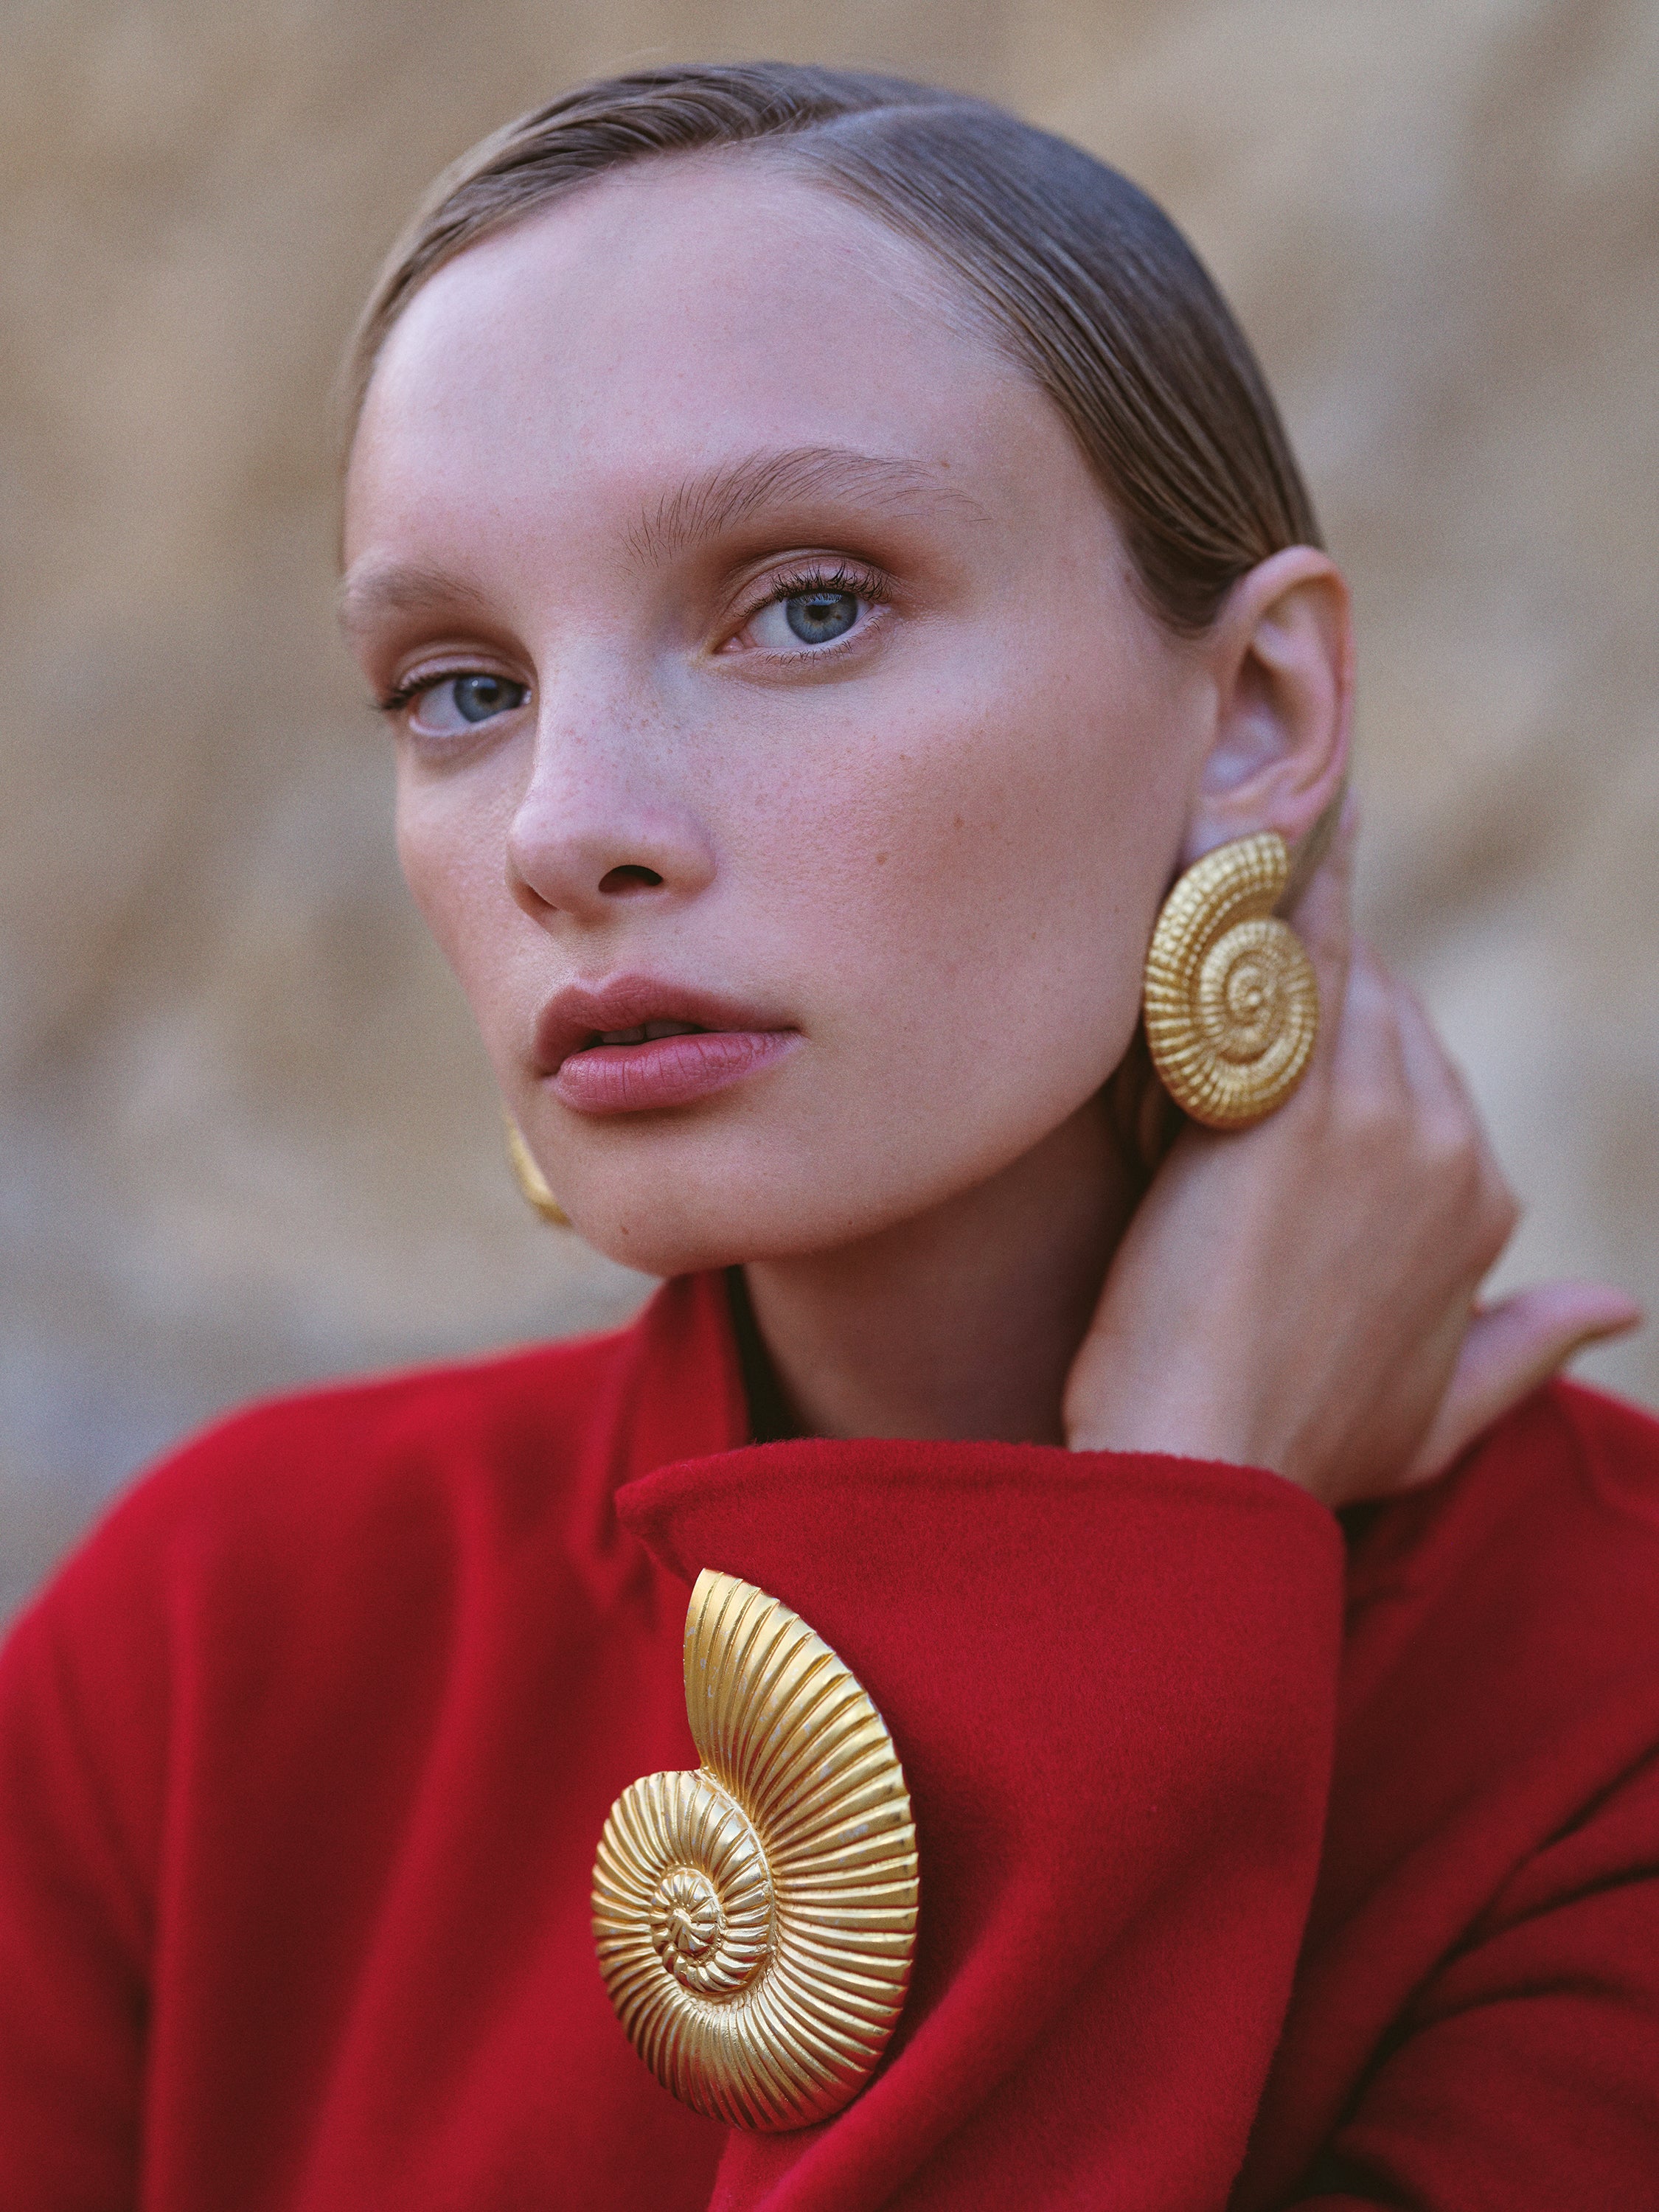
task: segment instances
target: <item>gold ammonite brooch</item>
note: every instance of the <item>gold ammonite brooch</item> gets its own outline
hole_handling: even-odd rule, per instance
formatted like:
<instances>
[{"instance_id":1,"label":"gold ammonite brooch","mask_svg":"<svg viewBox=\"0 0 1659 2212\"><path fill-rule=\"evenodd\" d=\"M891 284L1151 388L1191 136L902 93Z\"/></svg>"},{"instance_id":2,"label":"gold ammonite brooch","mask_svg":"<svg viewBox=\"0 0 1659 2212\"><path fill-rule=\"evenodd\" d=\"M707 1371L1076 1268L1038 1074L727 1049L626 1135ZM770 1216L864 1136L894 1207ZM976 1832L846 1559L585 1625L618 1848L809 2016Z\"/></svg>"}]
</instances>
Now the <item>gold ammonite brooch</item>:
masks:
<instances>
[{"instance_id":1,"label":"gold ammonite brooch","mask_svg":"<svg viewBox=\"0 0 1659 2212\"><path fill-rule=\"evenodd\" d=\"M635 2049L666 2088L696 2110L727 2124L769 2132L803 2127L837 2112L858 2093L878 2063L906 2000L920 1897L915 1830L903 1774L882 1717L851 1672L810 1628L780 1601L732 1576L704 1571L694 1588L684 1637L686 1705L700 1769L652 1775L631 1785L613 1805L600 1841L593 1874L593 1927L599 1960L612 2003Z\"/></svg>"}]
</instances>

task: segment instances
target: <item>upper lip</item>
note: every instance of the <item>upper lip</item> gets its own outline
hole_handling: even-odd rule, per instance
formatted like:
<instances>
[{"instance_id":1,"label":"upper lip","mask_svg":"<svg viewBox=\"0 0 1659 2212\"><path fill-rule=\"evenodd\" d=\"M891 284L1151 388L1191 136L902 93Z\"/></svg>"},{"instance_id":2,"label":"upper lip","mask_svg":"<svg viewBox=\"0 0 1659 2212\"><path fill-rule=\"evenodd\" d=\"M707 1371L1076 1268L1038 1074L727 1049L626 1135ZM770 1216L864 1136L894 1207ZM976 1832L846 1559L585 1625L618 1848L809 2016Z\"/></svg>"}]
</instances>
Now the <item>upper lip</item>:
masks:
<instances>
[{"instance_id":1,"label":"upper lip","mask_svg":"<svg viewBox=\"0 0 1659 2212\"><path fill-rule=\"evenodd\" d=\"M532 1050L538 1075L555 1075L566 1057L593 1042L599 1035L638 1027L651 1022L684 1022L705 1030L763 1031L793 1027L793 1024L713 993L647 977L623 975L594 987L574 982L564 987L543 1007L535 1023Z\"/></svg>"}]
</instances>

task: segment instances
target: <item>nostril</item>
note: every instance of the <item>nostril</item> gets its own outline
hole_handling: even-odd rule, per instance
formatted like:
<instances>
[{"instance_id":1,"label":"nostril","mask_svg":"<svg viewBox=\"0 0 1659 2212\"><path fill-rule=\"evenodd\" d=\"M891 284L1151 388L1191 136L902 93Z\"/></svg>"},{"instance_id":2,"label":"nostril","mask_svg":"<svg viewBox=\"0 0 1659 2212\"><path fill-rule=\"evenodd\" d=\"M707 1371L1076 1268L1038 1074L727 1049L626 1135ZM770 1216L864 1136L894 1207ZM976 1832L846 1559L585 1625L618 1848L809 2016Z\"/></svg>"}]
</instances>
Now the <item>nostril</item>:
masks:
<instances>
[{"instance_id":1,"label":"nostril","mask_svg":"<svg viewBox=\"0 0 1659 2212\"><path fill-rule=\"evenodd\" d=\"M602 895L620 896L660 886L663 879L659 873L646 866L635 865L624 865L612 868L601 878L599 888Z\"/></svg>"}]
</instances>

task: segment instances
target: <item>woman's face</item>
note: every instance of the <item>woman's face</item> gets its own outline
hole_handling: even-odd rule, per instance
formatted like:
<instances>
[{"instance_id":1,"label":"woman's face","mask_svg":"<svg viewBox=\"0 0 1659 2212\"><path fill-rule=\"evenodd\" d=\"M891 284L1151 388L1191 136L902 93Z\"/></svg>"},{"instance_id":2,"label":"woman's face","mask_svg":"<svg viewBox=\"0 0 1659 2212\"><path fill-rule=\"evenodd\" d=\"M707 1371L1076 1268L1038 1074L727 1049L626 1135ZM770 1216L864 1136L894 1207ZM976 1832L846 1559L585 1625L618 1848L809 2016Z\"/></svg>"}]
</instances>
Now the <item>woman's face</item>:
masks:
<instances>
[{"instance_id":1,"label":"woman's face","mask_svg":"<svg viewBox=\"0 0 1659 2212\"><path fill-rule=\"evenodd\" d=\"M822 1250L894 1225L993 1176L1086 1107L1130 1041L1150 922L1177 856L1215 712L1202 658L1170 641L1137 600L1115 525L1054 409L974 327L929 258L781 164L750 155L658 162L609 178L456 259L422 289L393 330L374 378L349 474L346 628L397 733L399 847L409 884L471 1003L507 1103L580 1231L611 1255L655 1273Z\"/></svg>"}]
</instances>

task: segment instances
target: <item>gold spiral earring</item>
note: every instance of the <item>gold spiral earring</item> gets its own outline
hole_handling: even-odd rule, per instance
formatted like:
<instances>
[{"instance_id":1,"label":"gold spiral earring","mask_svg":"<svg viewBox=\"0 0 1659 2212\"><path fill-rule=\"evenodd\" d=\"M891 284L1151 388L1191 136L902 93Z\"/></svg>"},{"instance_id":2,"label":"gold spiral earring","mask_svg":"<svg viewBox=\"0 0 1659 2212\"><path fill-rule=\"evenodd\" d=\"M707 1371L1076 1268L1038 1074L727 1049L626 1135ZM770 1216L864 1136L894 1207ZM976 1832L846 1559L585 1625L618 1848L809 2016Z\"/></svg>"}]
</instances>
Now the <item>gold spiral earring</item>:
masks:
<instances>
[{"instance_id":1,"label":"gold spiral earring","mask_svg":"<svg viewBox=\"0 0 1659 2212\"><path fill-rule=\"evenodd\" d=\"M543 1220L554 1226L570 1227L569 1219L550 1186L513 1116L504 1112L504 1146L507 1162L522 1196Z\"/></svg>"},{"instance_id":2,"label":"gold spiral earring","mask_svg":"<svg viewBox=\"0 0 1659 2212\"><path fill-rule=\"evenodd\" d=\"M750 1583L706 1570L695 1586L686 1621L684 1663L688 1717L702 1765L695 1772L658 1773L632 1784L611 1809L593 1867L592 1916L598 1960L613 2005L636 2051L665 2087L695 2110L727 2124L769 2132L805 2127L842 2108L877 2065L905 2002L915 1937L919 1889L915 1830L903 1774L882 1717L850 1671L795 1613Z\"/></svg>"},{"instance_id":3,"label":"gold spiral earring","mask_svg":"<svg viewBox=\"0 0 1659 2212\"><path fill-rule=\"evenodd\" d=\"M1167 1091L1188 1116L1212 1128L1236 1128L1261 1120L1287 1099L1305 1072L1318 1031L1319 1004L1316 981L1308 957L1291 927L1272 914L1289 879L1289 856L1284 838L1272 830L1229 843L1205 856L1180 877L1160 911L1147 957L1143 992L1146 1032L1153 1062Z\"/></svg>"}]
</instances>

